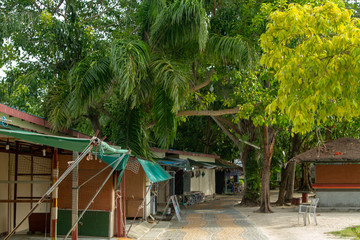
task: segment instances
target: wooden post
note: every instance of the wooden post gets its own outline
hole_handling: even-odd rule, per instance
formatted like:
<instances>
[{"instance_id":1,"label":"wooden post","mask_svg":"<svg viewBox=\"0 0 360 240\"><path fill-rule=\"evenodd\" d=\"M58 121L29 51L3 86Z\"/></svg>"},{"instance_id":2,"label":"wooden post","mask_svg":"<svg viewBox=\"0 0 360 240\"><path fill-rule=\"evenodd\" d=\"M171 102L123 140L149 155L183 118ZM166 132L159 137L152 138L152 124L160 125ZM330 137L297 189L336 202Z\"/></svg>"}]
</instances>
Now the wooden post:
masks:
<instances>
[{"instance_id":1,"label":"wooden post","mask_svg":"<svg viewBox=\"0 0 360 240\"><path fill-rule=\"evenodd\" d=\"M72 186L72 225L76 223L78 218L78 173L79 167L78 165L73 169ZM72 240L77 240L78 238L78 225L76 225L72 231ZM77 158L79 154L77 153L79 152L73 152L73 160Z\"/></svg>"},{"instance_id":2,"label":"wooden post","mask_svg":"<svg viewBox=\"0 0 360 240\"><path fill-rule=\"evenodd\" d=\"M51 240L56 240L57 238L57 228L58 208L58 186L52 193L52 198L51 217ZM59 177L59 167L58 154L58 150L54 149L53 155L52 170L52 182L54 185L57 181Z\"/></svg>"},{"instance_id":3,"label":"wooden post","mask_svg":"<svg viewBox=\"0 0 360 240\"><path fill-rule=\"evenodd\" d=\"M15 143L16 147L15 158L15 170L14 181L18 181L18 163L19 159L18 158L19 147L19 143L17 140ZM17 224L16 224L17 206L16 202L14 202L13 207L13 222L14 228L15 228ZM17 200L17 183L15 182L14 187L14 200Z\"/></svg>"},{"instance_id":4,"label":"wooden post","mask_svg":"<svg viewBox=\"0 0 360 240\"><path fill-rule=\"evenodd\" d=\"M126 174L124 173L121 181L120 188L121 189L117 190L117 194L119 194L116 199L117 208L116 210L117 222L116 220L117 226L117 237L125 237L126 233L125 224L126 218L125 195L125 178ZM118 176L121 177L121 174Z\"/></svg>"}]
</instances>

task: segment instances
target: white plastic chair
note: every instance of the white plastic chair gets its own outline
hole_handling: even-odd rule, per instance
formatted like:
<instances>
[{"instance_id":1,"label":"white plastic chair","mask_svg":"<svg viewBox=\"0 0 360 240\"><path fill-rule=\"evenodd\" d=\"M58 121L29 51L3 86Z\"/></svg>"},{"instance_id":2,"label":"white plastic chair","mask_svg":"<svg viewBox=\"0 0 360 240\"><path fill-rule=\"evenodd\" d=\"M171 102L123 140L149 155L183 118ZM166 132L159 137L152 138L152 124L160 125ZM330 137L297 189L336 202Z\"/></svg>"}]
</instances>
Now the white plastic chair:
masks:
<instances>
[{"instance_id":1,"label":"white plastic chair","mask_svg":"<svg viewBox=\"0 0 360 240\"><path fill-rule=\"evenodd\" d=\"M298 219L298 223L299 225L299 221L300 215L303 215L303 218L304 226L306 226L307 208L309 206L305 205L299 205Z\"/></svg>"},{"instance_id":2,"label":"white plastic chair","mask_svg":"<svg viewBox=\"0 0 360 240\"><path fill-rule=\"evenodd\" d=\"M298 224L299 222L300 215L304 215L303 216L304 225L306 226L307 222L306 217L308 220L309 224L311 224L311 216L313 217L316 224L317 226L316 211L317 205L319 201L319 198L312 198L310 204L311 205L299 205L298 220Z\"/></svg>"},{"instance_id":3,"label":"white plastic chair","mask_svg":"<svg viewBox=\"0 0 360 240\"><path fill-rule=\"evenodd\" d=\"M307 206L307 211L306 209L307 213L309 222L310 225L311 223L311 216L313 217L316 225L317 225L316 212L317 205L319 201L319 198L313 198L312 197L311 202L309 206Z\"/></svg>"}]
</instances>

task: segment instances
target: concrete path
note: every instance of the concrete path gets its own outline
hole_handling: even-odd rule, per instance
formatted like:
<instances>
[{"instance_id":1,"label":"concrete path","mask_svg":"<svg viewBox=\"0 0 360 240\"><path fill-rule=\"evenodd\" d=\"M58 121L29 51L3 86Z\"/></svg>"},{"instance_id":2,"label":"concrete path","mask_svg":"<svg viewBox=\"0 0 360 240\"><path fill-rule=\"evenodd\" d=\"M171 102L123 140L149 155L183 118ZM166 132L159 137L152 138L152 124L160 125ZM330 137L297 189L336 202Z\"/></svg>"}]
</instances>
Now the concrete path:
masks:
<instances>
[{"instance_id":1,"label":"concrete path","mask_svg":"<svg viewBox=\"0 0 360 240\"><path fill-rule=\"evenodd\" d=\"M318 226L313 223L304 226L302 219L298 222L298 215L296 206L292 206L272 207L274 213L265 214L256 212L260 207L234 207L234 204L240 201L241 195L219 195L216 200L188 207L182 211L182 219L180 222L174 217L171 222L161 222L140 238L142 240L176 240L185 239L204 240L227 239L236 240L240 239L249 240L261 240L265 239L274 240L302 240L314 239L318 240L335 239L343 239L330 234L330 232L339 230L356 225L360 225L360 212L318 212L317 215ZM277 192L272 190L271 201L275 202L277 198ZM302 195L296 192L294 197L299 197Z\"/></svg>"},{"instance_id":2,"label":"concrete path","mask_svg":"<svg viewBox=\"0 0 360 240\"><path fill-rule=\"evenodd\" d=\"M265 239L274 240L307 240L314 239L318 240L335 239L340 239L328 233L356 225L360 225L360 212L318 212L317 216L318 226L313 223L306 226L303 225L302 220L298 223L298 215L295 206L277 207L273 206L274 213L265 214L261 213L257 213L258 207L235 207L233 206L241 200L241 195L219 195L216 200L194 205L187 208L182 208L182 220L179 222L175 216L170 222L162 221L157 224L139 223L131 230L139 235L130 237L145 240L187 240L191 239L196 240L214 240L218 239L225 240L236 240L240 239L247 240L261 240ZM49 239L49 238L21 235L15 235L12 239L27 239L32 240ZM277 200L277 192L272 191L271 198L272 203ZM100 240L100 238L90 238L82 237L81 240ZM294 197L300 197L301 194L296 193Z\"/></svg>"},{"instance_id":3,"label":"concrete path","mask_svg":"<svg viewBox=\"0 0 360 240\"><path fill-rule=\"evenodd\" d=\"M144 240L170 240L181 240L179 239L188 240L192 239L201 240L226 240L235 239L262 240L267 238L246 216L239 211L234 206L240 199L240 195L236 195L232 196L223 196L219 197L215 200L196 205L194 205L182 210L182 220L179 222L175 216L171 222L161 222L147 233L139 239Z\"/></svg>"}]
</instances>

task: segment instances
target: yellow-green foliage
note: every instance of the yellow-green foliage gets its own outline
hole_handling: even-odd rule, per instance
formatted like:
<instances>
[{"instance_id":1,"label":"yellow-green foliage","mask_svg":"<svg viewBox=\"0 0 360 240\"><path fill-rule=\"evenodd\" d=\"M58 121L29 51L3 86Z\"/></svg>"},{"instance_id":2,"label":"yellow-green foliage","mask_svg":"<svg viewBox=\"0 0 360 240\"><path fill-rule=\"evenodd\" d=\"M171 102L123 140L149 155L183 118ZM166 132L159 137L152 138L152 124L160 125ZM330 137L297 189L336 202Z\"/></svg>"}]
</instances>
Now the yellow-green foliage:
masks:
<instances>
[{"instance_id":1,"label":"yellow-green foliage","mask_svg":"<svg viewBox=\"0 0 360 240\"><path fill-rule=\"evenodd\" d=\"M42 23L44 23L48 25L51 25L52 23L52 14L47 11L48 10L43 10L41 13L40 18Z\"/></svg>"},{"instance_id":2,"label":"yellow-green foliage","mask_svg":"<svg viewBox=\"0 0 360 240\"><path fill-rule=\"evenodd\" d=\"M333 2L325 2L324 4L316 6L309 4L305 5L291 4L285 11L277 11L271 14L266 33L262 35L260 40L264 53L261 59L261 63L275 70L275 78L280 84L277 98L269 107L269 111L279 110L287 114L294 125L294 132L308 132L314 124L319 124L328 121L330 116L340 119L344 119L360 115L360 111L357 103L359 90L360 58L360 36L359 21L352 17L352 11L341 8Z\"/></svg>"}]
</instances>

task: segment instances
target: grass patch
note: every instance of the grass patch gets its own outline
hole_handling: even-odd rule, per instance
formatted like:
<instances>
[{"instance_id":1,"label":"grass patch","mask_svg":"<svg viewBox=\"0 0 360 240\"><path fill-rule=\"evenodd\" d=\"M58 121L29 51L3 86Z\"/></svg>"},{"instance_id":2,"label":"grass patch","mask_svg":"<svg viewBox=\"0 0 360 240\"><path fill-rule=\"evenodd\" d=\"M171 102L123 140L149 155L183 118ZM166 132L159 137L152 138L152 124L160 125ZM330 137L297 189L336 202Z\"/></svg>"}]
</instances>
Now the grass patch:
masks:
<instances>
[{"instance_id":1,"label":"grass patch","mask_svg":"<svg viewBox=\"0 0 360 240\"><path fill-rule=\"evenodd\" d=\"M349 227L345 229L340 231L335 231L329 233L339 237L345 237L355 239L360 239L360 225L357 226Z\"/></svg>"}]
</instances>

